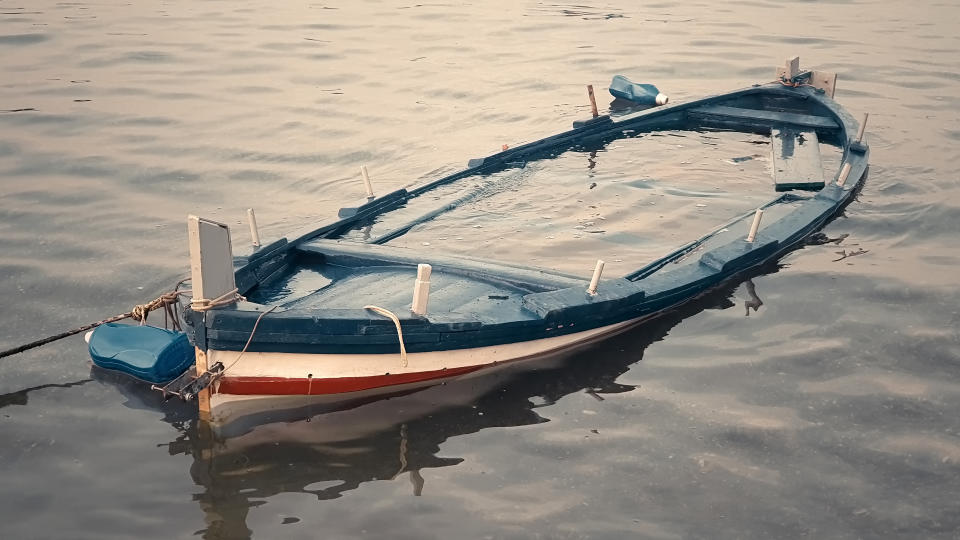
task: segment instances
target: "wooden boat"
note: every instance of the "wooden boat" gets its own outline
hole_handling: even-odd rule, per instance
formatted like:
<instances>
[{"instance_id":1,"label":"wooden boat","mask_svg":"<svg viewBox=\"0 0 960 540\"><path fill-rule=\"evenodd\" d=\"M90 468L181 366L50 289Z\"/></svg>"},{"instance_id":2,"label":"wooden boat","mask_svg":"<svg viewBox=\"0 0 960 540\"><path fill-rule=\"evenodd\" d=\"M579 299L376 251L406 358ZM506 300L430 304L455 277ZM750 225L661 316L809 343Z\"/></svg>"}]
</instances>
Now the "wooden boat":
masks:
<instances>
[{"instance_id":1,"label":"wooden boat","mask_svg":"<svg viewBox=\"0 0 960 540\"><path fill-rule=\"evenodd\" d=\"M273 407L306 395L335 400L406 391L509 363L593 342L680 304L750 268L775 259L799 245L850 201L866 171L869 151L857 122L832 99L833 81L829 74L799 71L796 61L779 71L777 81L706 98L576 123L570 131L470 161L466 169L412 189L401 189L340 210L338 219L293 239L279 239L243 259L234 260L227 226L193 216L189 220L194 301L184 311L188 337L197 350L196 374L170 392L199 392L201 410L220 420L257 408L268 397ZM540 268L460 256L425 255L414 249L389 246L390 241L453 207L455 203L416 217L363 243L343 238L445 185L551 157L568 149L667 130L725 130L770 136L773 158L773 198L754 213L743 215L655 261L640 261L627 276L602 277L602 260L592 278ZM822 171L819 143L836 147L843 156L836 171Z\"/></svg>"}]
</instances>

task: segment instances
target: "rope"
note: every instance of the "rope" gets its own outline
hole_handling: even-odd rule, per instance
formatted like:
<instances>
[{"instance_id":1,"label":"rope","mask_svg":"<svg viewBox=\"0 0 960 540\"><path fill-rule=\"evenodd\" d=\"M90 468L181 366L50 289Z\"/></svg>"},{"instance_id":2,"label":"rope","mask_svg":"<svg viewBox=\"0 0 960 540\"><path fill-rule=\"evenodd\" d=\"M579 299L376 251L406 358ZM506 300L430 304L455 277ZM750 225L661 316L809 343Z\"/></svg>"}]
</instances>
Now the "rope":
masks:
<instances>
[{"instance_id":1,"label":"rope","mask_svg":"<svg viewBox=\"0 0 960 540\"><path fill-rule=\"evenodd\" d=\"M386 317L390 318L395 324L399 340L401 357L401 363L402 367L408 367L407 354L403 338L402 331L399 319L393 312L381 307L370 305L365 305L364 309L369 310Z\"/></svg>"},{"instance_id":2,"label":"rope","mask_svg":"<svg viewBox=\"0 0 960 540\"><path fill-rule=\"evenodd\" d=\"M175 290L164 294L149 303L136 305L129 313L129 317L137 321L142 325L145 324L150 311L163 307L165 316L165 328L171 319L175 330L181 330L179 322L172 310L172 306L176 304L180 295L190 292Z\"/></svg>"},{"instance_id":3,"label":"rope","mask_svg":"<svg viewBox=\"0 0 960 540\"><path fill-rule=\"evenodd\" d=\"M129 318L139 321L141 325L145 323L147 315L152 311L164 306L166 316L172 317L175 329L180 330L180 325L171 307L178 302L179 295L192 293L190 290L178 290L185 280L181 280L173 291L164 294L148 303L137 305L129 312L111 317L38 340L8 350L0 351L0 358L16 354L74 335L90 330L104 324L118 321Z\"/></svg>"},{"instance_id":4,"label":"rope","mask_svg":"<svg viewBox=\"0 0 960 540\"><path fill-rule=\"evenodd\" d=\"M783 86L795 88L805 86L813 87L814 85L806 82L802 82L790 80L783 78L778 80Z\"/></svg>"},{"instance_id":5,"label":"rope","mask_svg":"<svg viewBox=\"0 0 960 540\"><path fill-rule=\"evenodd\" d=\"M201 312L206 311L234 303L238 301L246 300L244 297L238 294L238 289L235 288L214 299L210 300L202 299L193 301L191 305L192 310Z\"/></svg>"},{"instance_id":6,"label":"rope","mask_svg":"<svg viewBox=\"0 0 960 540\"><path fill-rule=\"evenodd\" d=\"M236 365L247 350L253 338L259 324L263 317L278 307L276 304L267 310L261 313L257 318L245 345L236 358L231 364L223 369L218 376L222 376L227 371Z\"/></svg>"}]
</instances>

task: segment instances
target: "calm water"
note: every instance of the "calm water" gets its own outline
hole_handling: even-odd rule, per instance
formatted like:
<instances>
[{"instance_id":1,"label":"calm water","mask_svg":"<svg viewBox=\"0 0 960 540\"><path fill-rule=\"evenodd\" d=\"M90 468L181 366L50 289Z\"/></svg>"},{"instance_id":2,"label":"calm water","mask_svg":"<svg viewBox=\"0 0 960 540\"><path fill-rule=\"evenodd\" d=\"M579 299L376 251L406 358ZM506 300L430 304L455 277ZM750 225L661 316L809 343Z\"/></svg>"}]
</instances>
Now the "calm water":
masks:
<instances>
[{"instance_id":1,"label":"calm water","mask_svg":"<svg viewBox=\"0 0 960 540\"><path fill-rule=\"evenodd\" d=\"M564 4L490 1L473 3L192 1L98 3L0 0L0 349L116 314L167 289L187 271L184 216L194 212L235 225L238 245L247 237L241 223L247 207L255 206L265 239L303 230L363 195L356 168L365 163L382 192L462 167L467 159L559 131L588 113L584 84L605 88L613 73L656 84L676 101L766 81L785 57L798 53L804 66L839 72L838 100L857 116L870 111L871 169L861 196L825 232L850 235L842 246L809 247L678 312L585 351L546 361L535 372L491 375L345 411L311 412L310 422L273 423L224 441L203 430L188 407L161 403L141 386L92 371L80 337L0 361L0 532L3 538L645 538L960 538L960 314L958 284L960 93L960 6L953 2L689 2ZM510 241L481 245L481 253L545 264L577 246L572 227L595 215L544 196L517 210L525 218L556 219L556 230L540 222ZM601 154L597 189L577 188L625 231L629 226ZM414 239L438 251L478 251L435 227ZM493 229L512 217L488 208L469 219ZM764 305L744 316L752 286ZM837 262L841 249L869 252Z\"/></svg>"}]
</instances>

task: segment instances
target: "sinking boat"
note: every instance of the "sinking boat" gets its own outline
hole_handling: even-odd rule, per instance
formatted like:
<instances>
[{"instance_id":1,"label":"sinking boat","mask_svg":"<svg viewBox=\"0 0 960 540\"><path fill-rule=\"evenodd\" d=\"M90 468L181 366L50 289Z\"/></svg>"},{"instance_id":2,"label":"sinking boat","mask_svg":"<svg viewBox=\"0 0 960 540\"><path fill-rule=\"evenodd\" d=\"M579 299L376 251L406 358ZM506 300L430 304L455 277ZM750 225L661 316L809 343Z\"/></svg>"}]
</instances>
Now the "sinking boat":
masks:
<instances>
[{"instance_id":1,"label":"sinking boat","mask_svg":"<svg viewBox=\"0 0 960 540\"><path fill-rule=\"evenodd\" d=\"M618 332L687 301L749 269L780 257L821 227L850 201L866 172L869 153L861 125L832 99L835 75L800 71L796 58L780 69L777 81L701 99L579 121L568 131L472 161L462 170L413 189L400 189L379 197L371 196L356 206L340 209L338 219L292 239L279 239L244 258L234 259L228 226L195 216L189 218L193 300L183 311L186 333L196 350L196 368L163 388L167 392L199 398L201 411L211 412L214 420L225 420L262 407L264 398L277 408L307 396L336 400L403 392L509 363L583 345ZM391 246L390 242L469 199L469 194L364 239L353 234L441 188L531 162L551 159L564 151L662 131L709 131L733 131L770 137L773 177L770 201L655 260L637 260L629 274L613 277L602 275L604 263L598 260L593 277L466 256L425 254L421 250ZM841 157L835 170L823 171L819 145L834 146ZM622 93L624 80L614 80Z\"/></svg>"}]
</instances>

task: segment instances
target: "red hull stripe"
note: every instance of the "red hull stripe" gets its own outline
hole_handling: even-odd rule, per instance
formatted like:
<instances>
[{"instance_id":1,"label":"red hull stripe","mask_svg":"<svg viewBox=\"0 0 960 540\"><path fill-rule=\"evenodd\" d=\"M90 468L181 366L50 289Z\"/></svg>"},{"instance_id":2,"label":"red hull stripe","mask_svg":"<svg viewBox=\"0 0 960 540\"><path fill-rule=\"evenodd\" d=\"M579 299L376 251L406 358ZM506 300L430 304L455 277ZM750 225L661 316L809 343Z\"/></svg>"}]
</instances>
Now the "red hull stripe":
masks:
<instances>
[{"instance_id":1,"label":"red hull stripe","mask_svg":"<svg viewBox=\"0 0 960 540\"><path fill-rule=\"evenodd\" d=\"M466 374L488 366L481 365L422 372L383 375L364 377L351 377L320 379L269 377L225 377L221 379L217 393L237 395L318 395L343 393L360 391L445 378Z\"/></svg>"}]
</instances>

